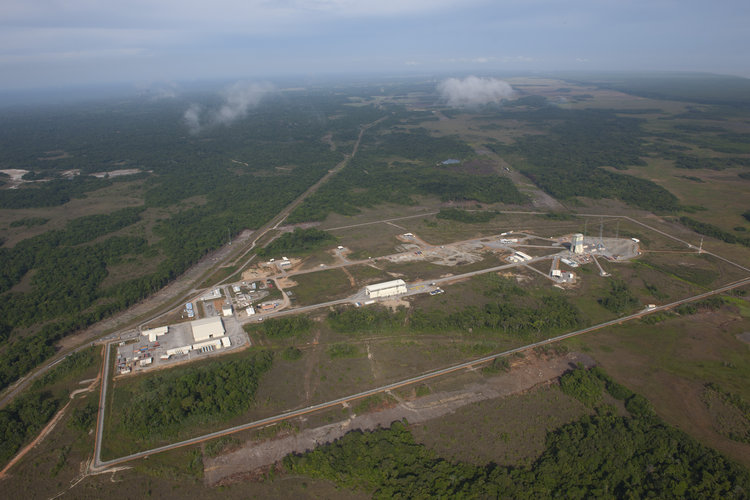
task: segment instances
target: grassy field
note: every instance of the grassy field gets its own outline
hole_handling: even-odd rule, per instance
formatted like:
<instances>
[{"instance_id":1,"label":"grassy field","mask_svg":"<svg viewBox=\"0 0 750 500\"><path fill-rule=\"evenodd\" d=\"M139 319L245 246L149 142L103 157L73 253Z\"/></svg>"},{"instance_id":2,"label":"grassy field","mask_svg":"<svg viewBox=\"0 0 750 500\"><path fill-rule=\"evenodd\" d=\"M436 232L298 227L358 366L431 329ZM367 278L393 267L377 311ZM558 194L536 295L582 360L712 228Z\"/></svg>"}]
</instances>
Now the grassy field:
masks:
<instances>
[{"instance_id":1,"label":"grassy field","mask_svg":"<svg viewBox=\"0 0 750 500\"><path fill-rule=\"evenodd\" d=\"M312 273L299 275L292 278L298 285L291 288L294 293L297 305L308 305L315 304L346 297L356 292L356 288L352 284L348 276L343 270L337 269L331 269Z\"/></svg>"},{"instance_id":2,"label":"grassy field","mask_svg":"<svg viewBox=\"0 0 750 500\"><path fill-rule=\"evenodd\" d=\"M446 416L411 427L416 439L436 451L442 456L479 465L492 462L502 465L529 465L544 450L546 434L566 423L570 422L591 411L578 401L562 393L557 385L537 389L526 394L484 401L465 406Z\"/></svg>"},{"instance_id":3,"label":"grassy field","mask_svg":"<svg viewBox=\"0 0 750 500\"><path fill-rule=\"evenodd\" d=\"M703 312L690 316L673 318L654 325L632 322L598 332L569 342L572 348L586 350L600 362L606 371L619 381L650 400L659 414L667 421L744 464L750 467L750 446L732 440L720 434L717 421L703 400L706 383L711 382L728 391L750 401L750 391L746 382L750 376L750 347L736 336L750 329L750 319L736 305L732 304L712 312Z\"/></svg>"}]
</instances>

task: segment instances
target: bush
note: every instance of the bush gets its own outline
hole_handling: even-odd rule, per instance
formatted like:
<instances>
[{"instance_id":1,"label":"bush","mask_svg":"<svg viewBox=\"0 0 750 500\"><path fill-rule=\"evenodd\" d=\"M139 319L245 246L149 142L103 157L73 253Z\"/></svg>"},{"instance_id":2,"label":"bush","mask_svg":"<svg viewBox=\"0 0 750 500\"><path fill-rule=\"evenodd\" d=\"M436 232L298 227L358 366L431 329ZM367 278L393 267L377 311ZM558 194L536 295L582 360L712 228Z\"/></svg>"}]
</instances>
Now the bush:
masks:
<instances>
[{"instance_id":1,"label":"bush","mask_svg":"<svg viewBox=\"0 0 750 500\"><path fill-rule=\"evenodd\" d=\"M564 393L577 399L586 405L592 407L596 404L601 401L603 385L602 381L592 372L579 365L576 369L565 374L560 379L560 386Z\"/></svg>"},{"instance_id":2,"label":"bush","mask_svg":"<svg viewBox=\"0 0 750 500\"><path fill-rule=\"evenodd\" d=\"M327 351L329 355L332 359L339 358L348 358L355 357L359 355L359 350L354 346L350 344L342 343L334 344L329 347Z\"/></svg>"},{"instance_id":3,"label":"bush","mask_svg":"<svg viewBox=\"0 0 750 500\"><path fill-rule=\"evenodd\" d=\"M281 354L282 358L289 361L293 361L297 360L301 358L303 354L301 350L292 346L290 346L283 350Z\"/></svg>"},{"instance_id":4,"label":"bush","mask_svg":"<svg viewBox=\"0 0 750 500\"><path fill-rule=\"evenodd\" d=\"M635 416L648 416L654 414L652 405L646 398L638 394L633 394L626 402L625 406L628 412Z\"/></svg>"},{"instance_id":5,"label":"bush","mask_svg":"<svg viewBox=\"0 0 750 500\"><path fill-rule=\"evenodd\" d=\"M510 371L510 363L507 358L503 357L504 358L496 358L490 363L481 370L487 374L495 374L501 372L506 372Z\"/></svg>"}]
</instances>

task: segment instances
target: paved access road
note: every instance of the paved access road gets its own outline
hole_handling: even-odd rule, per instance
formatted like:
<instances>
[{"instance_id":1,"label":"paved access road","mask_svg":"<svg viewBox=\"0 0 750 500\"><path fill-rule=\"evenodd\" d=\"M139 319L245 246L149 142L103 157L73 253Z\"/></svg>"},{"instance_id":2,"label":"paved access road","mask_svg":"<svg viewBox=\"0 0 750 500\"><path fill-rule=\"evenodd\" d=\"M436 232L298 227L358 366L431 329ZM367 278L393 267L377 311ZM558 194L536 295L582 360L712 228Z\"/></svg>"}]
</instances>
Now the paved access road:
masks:
<instances>
[{"instance_id":1,"label":"paved access road","mask_svg":"<svg viewBox=\"0 0 750 500\"><path fill-rule=\"evenodd\" d=\"M488 362L492 360L557 342L576 336L643 317L649 314L673 308L683 304L699 300L743 286L750 284L750 277L713 290L651 309L644 310L634 314L616 319L516 348L425 373L420 375L318 404L295 410L284 412L280 414L182 441L107 461L102 461L100 456L104 409L107 381L103 382L100 397L100 407L96 438L95 456L90 470L99 471L126 462L158 453L195 444L222 436L279 422L338 405L405 386L421 382ZM109 347L104 366L103 379L108 376Z\"/></svg>"}]
</instances>

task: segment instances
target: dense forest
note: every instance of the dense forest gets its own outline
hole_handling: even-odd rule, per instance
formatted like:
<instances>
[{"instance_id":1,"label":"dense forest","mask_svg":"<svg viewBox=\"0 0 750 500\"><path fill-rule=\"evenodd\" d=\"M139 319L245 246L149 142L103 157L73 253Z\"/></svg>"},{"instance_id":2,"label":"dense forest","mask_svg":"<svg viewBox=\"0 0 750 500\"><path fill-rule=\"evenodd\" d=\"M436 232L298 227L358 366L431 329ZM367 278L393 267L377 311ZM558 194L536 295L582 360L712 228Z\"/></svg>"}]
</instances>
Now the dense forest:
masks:
<instances>
[{"instance_id":1,"label":"dense forest","mask_svg":"<svg viewBox=\"0 0 750 500\"><path fill-rule=\"evenodd\" d=\"M65 106L59 108L14 110L0 117L0 141L4 152L0 167L26 169L37 164L36 176L52 180L0 191L0 205L10 208L58 205L118 182L136 182L143 191L143 206L75 219L64 228L21 241L14 248L0 247L0 291L3 295L0 339L10 339L0 347L0 390L55 353L54 344L63 337L131 305L166 285L213 249L217 248L245 228L258 228L339 162L354 140L343 137L362 125L382 117L386 111L367 106L342 110L348 98L325 91L271 95L234 126L210 128L192 136L182 123L182 113L192 100L215 106L217 97L205 93L156 103L137 100L108 104ZM138 272L105 288L101 287L112 266L136 256L155 263L148 272ZM166 210L169 215L156 218L153 245L140 236L103 236L138 226L143 215ZM142 171L136 176L96 178L84 174L133 167ZM335 151L321 139L328 133L342 135L341 150ZM63 170L78 169L82 175L69 179L59 178ZM10 290L24 279L30 282L20 291ZM189 197L203 197L199 203L184 203Z\"/></svg>"},{"instance_id":2,"label":"dense forest","mask_svg":"<svg viewBox=\"0 0 750 500\"><path fill-rule=\"evenodd\" d=\"M98 357L93 347L72 354L32 384L31 390L14 399L9 405L0 410L0 464L7 462L24 444L36 436L53 415L64 405L69 396L68 391L58 389L60 382L73 379L95 364Z\"/></svg>"},{"instance_id":3,"label":"dense forest","mask_svg":"<svg viewBox=\"0 0 750 500\"><path fill-rule=\"evenodd\" d=\"M271 256L298 255L308 253L337 243L337 238L327 232L312 228L304 229L300 228L296 228L291 232L283 234L258 251L258 255L265 257Z\"/></svg>"},{"instance_id":4,"label":"dense forest","mask_svg":"<svg viewBox=\"0 0 750 500\"><path fill-rule=\"evenodd\" d=\"M131 398L122 410L121 426L128 435L137 437L172 436L189 421L206 422L214 418L226 419L240 414L248 409L253 402L260 378L272 366L273 352L255 350L239 359L219 362L215 361L203 366L168 371L148 376L131 389Z\"/></svg>"},{"instance_id":5,"label":"dense forest","mask_svg":"<svg viewBox=\"0 0 750 500\"><path fill-rule=\"evenodd\" d=\"M369 432L353 431L336 441L301 455L289 455L283 461L285 469L291 473L330 480L343 487L364 490L377 498L548 498L560 496L574 498L746 498L750 490L750 474L743 468L663 422L639 402L645 400L613 382L605 374L591 374L578 368L565 384L565 391L585 396L592 405L596 403L596 391L584 388L587 383L595 383L600 393L604 387L615 399L627 399L630 416L617 416L609 406L597 406L595 413L565 425L547 434L545 450L531 466L515 467L491 463L481 466L446 460L414 440L406 422L394 422L390 428Z\"/></svg>"},{"instance_id":6,"label":"dense forest","mask_svg":"<svg viewBox=\"0 0 750 500\"><path fill-rule=\"evenodd\" d=\"M614 198L641 209L658 212L673 212L679 209L678 200L673 194L652 181L607 170L601 167L623 169L635 165L645 165L644 157L648 154L643 145L644 133L641 129L642 119L620 116L613 110L566 110L549 105L526 111L505 112L504 118L514 118L547 131L547 134L533 134L520 137L511 146L494 143L487 145L500 154L518 156L525 165L522 170L534 183L554 197L563 200L581 196L595 199Z\"/></svg>"},{"instance_id":7,"label":"dense forest","mask_svg":"<svg viewBox=\"0 0 750 500\"><path fill-rule=\"evenodd\" d=\"M409 132L384 132L380 126L364 137L358 154L342 172L322 187L317 193L306 200L290 215L290 222L321 221L331 212L350 215L358 213L361 208L374 206L381 203L414 204L413 195L433 195L444 201L476 201L484 203L495 203L522 204L527 201L510 180L495 174L477 175L467 175L440 164L439 160L454 158L466 158L474 153L469 146L456 138L448 137L433 137L422 129L415 129Z\"/></svg>"}]
</instances>

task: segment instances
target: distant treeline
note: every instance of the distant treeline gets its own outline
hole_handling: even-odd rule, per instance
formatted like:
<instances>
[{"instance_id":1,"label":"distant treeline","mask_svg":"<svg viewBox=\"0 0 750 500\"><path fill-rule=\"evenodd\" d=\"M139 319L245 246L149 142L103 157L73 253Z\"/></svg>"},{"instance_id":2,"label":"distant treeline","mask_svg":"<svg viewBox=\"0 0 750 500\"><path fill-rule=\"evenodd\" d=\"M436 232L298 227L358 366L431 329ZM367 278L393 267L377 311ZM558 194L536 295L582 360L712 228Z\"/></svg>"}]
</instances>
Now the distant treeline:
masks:
<instances>
[{"instance_id":1,"label":"distant treeline","mask_svg":"<svg viewBox=\"0 0 750 500\"><path fill-rule=\"evenodd\" d=\"M699 221L683 215L679 220L684 225L696 232L701 234L715 238L728 243L738 243L744 246L750 247L750 237L740 237L726 231L712 224Z\"/></svg>"},{"instance_id":2,"label":"distant treeline","mask_svg":"<svg viewBox=\"0 0 750 500\"><path fill-rule=\"evenodd\" d=\"M416 129L409 132L394 132L379 134L369 131L363 140L358 154L345 169L323 186L312 196L303 202L290 216L289 222L322 221L331 211L349 216L358 213L360 208L373 206L384 203L413 204L415 195L429 195L438 197L443 201L476 201L484 203L497 203L522 204L528 199L520 193L509 179L495 175L471 175L438 167L436 161L447 158L464 157L471 153L471 147L454 137L433 137L423 130Z\"/></svg>"},{"instance_id":3,"label":"distant treeline","mask_svg":"<svg viewBox=\"0 0 750 500\"><path fill-rule=\"evenodd\" d=\"M683 169L700 169L721 170L738 166L745 167L750 166L750 158L702 158L680 155L675 160L675 167Z\"/></svg>"},{"instance_id":4,"label":"distant treeline","mask_svg":"<svg viewBox=\"0 0 750 500\"><path fill-rule=\"evenodd\" d=\"M304 254L336 243L338 239L329 233L315 228L301 229L303 228L296 228L291 232L285 233L278 237L265 247L258 250L258 255L264 257L274 256L295 255Z\"/></svg>"},{"instance_id":5,"label":"distant treeline","mask_svg":"<svg viewBox=\"0 0 750 500\"><path fill-rule=\"evenodd\" d=\"M527 163L521 170L538 186L556 198L564 200L574 197L586 197L595 199L608 198L619 199L635 207L657 212L672 212L679 209L679 202L673 194L652 181L629 175L612 172L601 168L605 166L622 169L632 165L645 165L643 157L647 154L642 145L641 119L618 116L613 110L566 110L551 106L527 111L515 111L508 116L547 129L549 133L523 136L510 146L494 143L487 145L499 153L519 156Z\"/></svg>"}]
</instances>

